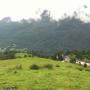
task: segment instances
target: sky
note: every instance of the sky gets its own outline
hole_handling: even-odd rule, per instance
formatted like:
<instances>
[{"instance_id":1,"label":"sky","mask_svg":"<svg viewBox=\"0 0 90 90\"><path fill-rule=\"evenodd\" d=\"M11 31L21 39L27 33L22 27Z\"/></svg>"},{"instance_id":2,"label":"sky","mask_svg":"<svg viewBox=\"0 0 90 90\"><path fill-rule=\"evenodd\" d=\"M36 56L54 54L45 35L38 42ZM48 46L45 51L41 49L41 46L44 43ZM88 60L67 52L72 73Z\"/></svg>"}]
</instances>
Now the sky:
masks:
<instances>
[{"instance_id":1,"label":"sky","mask_svg":"<svg viewBox=\"0 0 90 90\"><path fill-rule=\"evenodd\" d=\"M38 18L41 12L42 14L43 10L47 9L47 10L51 11L51 16L55 19L57 19L61 17L63 18L64 13L67 13L67 15L72 15L74 11L82 12L83 14L83 5L87 5L88 9L87 7L86 10L84 10L87 14L88 12L88 17L90 13L89 14L90 10L90 0L0 0L0 19L4 18L5 17L10 17L14 20L20 20L24 18L26 19L31 18Z\"/></svg>"}]
</instances>

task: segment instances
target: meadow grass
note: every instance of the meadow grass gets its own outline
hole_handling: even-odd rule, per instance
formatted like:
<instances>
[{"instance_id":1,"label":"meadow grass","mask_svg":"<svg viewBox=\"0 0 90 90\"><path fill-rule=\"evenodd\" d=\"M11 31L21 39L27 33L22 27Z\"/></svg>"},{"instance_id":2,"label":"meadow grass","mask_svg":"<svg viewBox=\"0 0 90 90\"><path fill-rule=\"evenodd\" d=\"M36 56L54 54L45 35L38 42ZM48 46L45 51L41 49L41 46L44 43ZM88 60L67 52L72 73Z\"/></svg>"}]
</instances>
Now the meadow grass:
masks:
<instances>
[{"instance_id":1,"label":"meadow grass","mask_svg":"<svg viewBox=\"0 0 90 90\"><path fill-rule=\"evenodd\" d=\"M17 89L18 90L90 90L90 71L85 69L84 67L77 65L63 62L50 60L51 59L46 59L34 57L32 58L19 58L11 60L0 60L0 90L4 90L2 89L5 88L10 87L8 88L16 87ZM33 64L35 64L39 66L40 68L38 70L34 70L30 69L30 66ZM52 69L42 68L46 65L52 65L53 67ZM19 68L16 67L18 66Z\"/></svg>"}]
</instances>

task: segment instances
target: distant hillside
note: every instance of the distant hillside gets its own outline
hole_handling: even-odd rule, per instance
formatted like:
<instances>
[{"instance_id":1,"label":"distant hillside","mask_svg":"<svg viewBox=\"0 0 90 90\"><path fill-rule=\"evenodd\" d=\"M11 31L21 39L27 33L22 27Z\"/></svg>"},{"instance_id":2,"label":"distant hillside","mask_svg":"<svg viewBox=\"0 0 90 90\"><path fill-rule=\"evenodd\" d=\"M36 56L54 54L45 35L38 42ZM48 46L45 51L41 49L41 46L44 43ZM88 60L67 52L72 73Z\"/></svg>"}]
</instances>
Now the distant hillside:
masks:
<instances>
[{"instance_id":1,"label":"distant hillside","mask_svg":"<svg viewBox=\"0 0 90 90\"><path fill-rule=\"evenodd\" d=\"M90 48L90 23L85 23L80 20L81 19L76 19L76 17L65 17L64 19L60 20L57 21L52 19L48 14L47 11L45 11L41 14L41 18L37 20L29 19L31 20L24 20L24 19L20 22L11 21L11 19L9 18L5 18L0 21L0 47L6 47L12 43L15 43L17 47L22 48L27 48L36 50L40 50L45 51L49 53L52 53L58 50L60 50L65 49L63 50L72 49L86 49Z\"/></svg>"}]
</instances>

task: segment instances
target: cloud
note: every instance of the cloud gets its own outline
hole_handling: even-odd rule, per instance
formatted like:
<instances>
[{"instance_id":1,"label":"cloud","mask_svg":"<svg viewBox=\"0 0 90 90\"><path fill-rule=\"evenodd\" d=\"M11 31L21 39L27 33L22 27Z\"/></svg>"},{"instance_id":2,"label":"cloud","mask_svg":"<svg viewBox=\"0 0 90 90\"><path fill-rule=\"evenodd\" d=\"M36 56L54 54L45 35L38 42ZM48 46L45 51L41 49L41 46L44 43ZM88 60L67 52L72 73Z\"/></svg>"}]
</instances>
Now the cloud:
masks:
<instances>
[{"instance_id":1,"label":"cloud","mask_svg":"<svg viewBox=\"0 0 90 90\"><path fill-rule=\"evenodd\" d=\"M41 12L45 9L49 9L51 11L52 15L54 18L58 18L62 16L63 16L64 13L67 13L68 15L72 15L73 11L77 10L78 8L85 4L85 5L89 5L90 7L90 1L88 0L0 0L0 19L4 17L10 16L11 17L14 19L17 19L18 20L22 18L26 18L33 17L33 18L37 17L35 12L38 12L36 11L41 10Z\"/></svg>"}]
</instances>

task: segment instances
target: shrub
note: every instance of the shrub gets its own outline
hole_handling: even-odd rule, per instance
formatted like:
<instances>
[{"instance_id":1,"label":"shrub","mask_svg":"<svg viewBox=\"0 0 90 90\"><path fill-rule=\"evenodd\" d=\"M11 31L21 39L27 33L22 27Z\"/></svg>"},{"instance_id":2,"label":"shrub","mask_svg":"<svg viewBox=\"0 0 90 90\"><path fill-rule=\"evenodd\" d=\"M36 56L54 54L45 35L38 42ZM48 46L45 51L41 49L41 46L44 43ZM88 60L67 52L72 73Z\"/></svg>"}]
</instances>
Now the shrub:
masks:
<instances>
[{"instance_id":1,"label":"shrub","mask_svg":"<svg viewBox=\"0 0 90 90\"><path fill-rule=\"evenodd\" d=\"M60 67L60 65L56 65L56 67Z\"/></svg>"},{"instance_id":2,"label":"shrub","mask_svg":"<svg viewBox=\"0 0 90 90\"><path fill-rule=\"evenodd\" d=\"M31 55L28 55L28 57L31 57Z\"/></svg>"},{"instance_id":3,"label":"shrub","mask_svg":"<svg viewBox=\"0 0 90 90\"><path fill-rule=\"evenodd\" d=\"M14 74L18 73L15 69L13 72Z\"/></svg>"},{"instance_id":4,"label":"shrub","mask_svg":"<svg viewBox=\"0 0 90 90\"><path fill-rule=\"evenodd\" d=\"M28 57L26 56L28 55L24 55L24 58Z\"/></svg>"},{"instance_id":5,"label":"shrub","mask_svg":"<svg viewBox=\"0 0 90 90\"><path fill-rule=\"evenodd\" d=\"M84 67L87 67L87 65L88 64L84 63Z\"/></svg>"},{"instance_id":6,"label":"shrub","mask_svg":"<svg viewBox=\"0 0 90 90\"><path fill-rule=\"evenodd\" d=\"M38 70L40 67L38 65L34 64L30 66L30 69L34 70Z\"/></svg>"},{"instance_id":7,"label":"shrub","mask_svg":"<svg viewBox=\"0 0 90 90\"><path fill-rule=\"evenodd\" d=\"M43 66L45 67L43 68L52 69L53 69L53 65L51 64L47 64Z\"/></svg>"},{"instance_id":8,"label":"shrub","mask_svg":"<svg viewBox=\"0 0 90 90\"><path fill-rule=\"evenodd\" d=\"M70 63L76 64L74 63L76 63L76 59L74 58L73 57L70 61Z\"/></svg>"}]
</instances>

